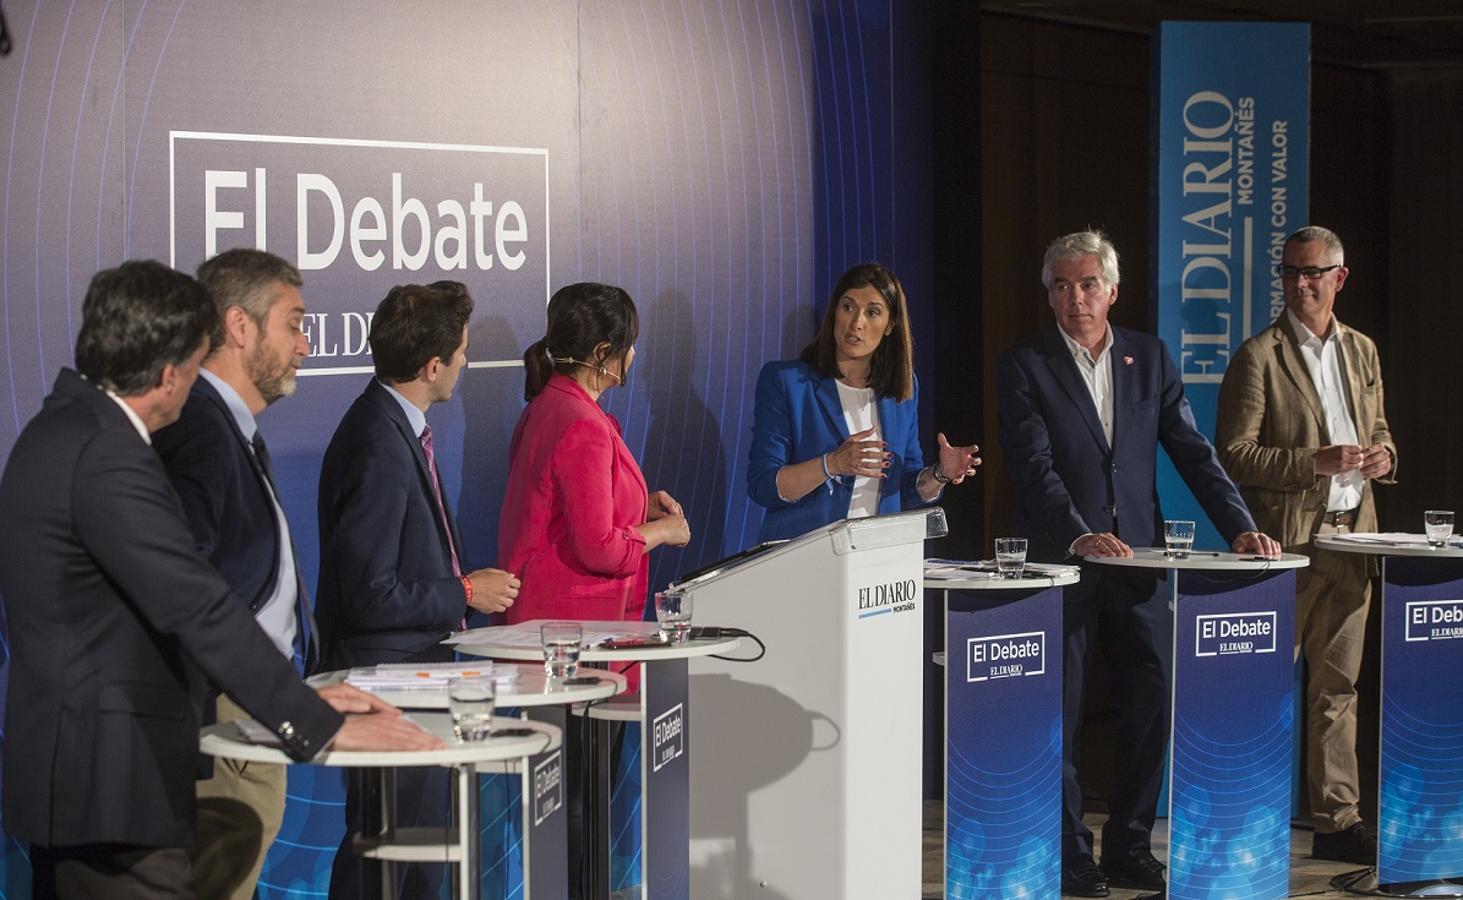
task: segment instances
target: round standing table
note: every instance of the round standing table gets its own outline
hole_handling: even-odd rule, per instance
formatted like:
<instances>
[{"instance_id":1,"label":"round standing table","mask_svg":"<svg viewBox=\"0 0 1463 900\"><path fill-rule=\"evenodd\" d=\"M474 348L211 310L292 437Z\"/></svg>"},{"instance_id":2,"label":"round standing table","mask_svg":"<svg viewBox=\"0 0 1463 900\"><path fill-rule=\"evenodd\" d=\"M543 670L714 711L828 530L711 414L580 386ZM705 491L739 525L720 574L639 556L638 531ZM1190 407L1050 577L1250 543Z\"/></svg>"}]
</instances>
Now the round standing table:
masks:
<instances>
[{"instance_id":1,"label":"round standing table","mask_svg":"<svg viewBox=\"0 0 1463 900\"><path fill-rule=\"evenodd\" d=\"M1463 821L1463 694L1458 677L1463 671L1463 547L1451 542L1442 548L1429 547L1423 534L1317 534L1312 541L1317 551L1367 554L1381 557L1381 629L1378 851L1375 873L1363 873L1351 887L1367 891L1383 884L1393 896L1463 896L1463 841L1459 840L1456 823Z\"/></svg>"},{"instance_id":2,"label":"round standing table","mask_svg":"<svg viewBox=\"0 0 1463 900\"><path fill-rule=\"evenodd\" d=\"M449 713L421 712L412 715L413 720L448 744L441 750L387 752L326 750L310 761L311 765L372 769L381 772L386 780L396 767L441 766L453 769L457 780L453 822L447 829L418 828L393 829L388 818L385 832L378 836L357 836L356 844L363 856L380 859L389 866L394 861L447 861L457 864L459 897L478 898L480 862L477 841L479 818L474 779L476 765L514 759L523 759L557 749L561 741L561 730L549 724L496 717L493 723L495 733L508 728L525 728L532 733L516 737L496 734L481 742L459 743L455 737ZM218 757L247 761L289 764L295 762L276 746L248 741L238 723L229 722L203 728L200 740L200 751ZM384 884L390 893L393 880L387 877Z\"/></svg>"},{"instance_id":3,"label":"round standing table","mask_svg":"<svg viewBox=\"0 0 1463 900\"><path fill-rule=\"evenodd\" d=\"M585 851L591 879L591 898L608 898L610 889L610 750L606 720L632 721L641 724L641 885L650 885L652 872L657 896L688 899L690 874L689 850L690 818L688 660L693 657L726 654L738 648L740 638L720 638L612 649L591 644L582 650L580 660L587 667L629 662L641 664L640 692L636 696L590 708L590 717L601 720L599 725L585 729L584 750L590 760L591 775L585 794ZM534 620L503 627L476 629L453 638L454 648L462 653L505 660L543 660L538 635L544 621ZM586 638L600 632L648 637L658 631L655 623L582 621ZM576 728L570 727L568 740L574 741Z\"/></svg>"},{"instance_id":4,"label":"round standing table","mask_svg":"<svg viewBox=\"0 0 1463 900\"><path fill-rule=\"evenodd\" d=\"M1077 566L1032 566L1019 578L1003 578L993 571L950 570L949 566L927 565L924 588L942 593L945 621L945 650L935 655L945 674L945 795L944 848L946 896L966 896L998 884L1006 894L1042 897L1058 895L1061 877L1060 818L1053 814L1061 804L1062 628L1062 588L1081 580ZM1000 835L1000 840L971 840L971 835Z\"/></svg>"},{"instance_id":5,"label":"round standing table","mask_svg":"<svg viewBox=\"0 0 1463 900\"><path fill-rule=\"evenodd\" d=\"M1088 558L1093 565L1165 570L1173 628L1170 684L1168 897L1205 898L1221 892L1258 898L1284 898L1289 890L1289 818L1291 794L1291 755L1294 736L1294 624L1295 570L1309 564L1307 557L1293 553L1270 558L1234 553L1195 550L1185 559L1170 558L1163 549L1135 548L1133 558Z\"/></svg>"}]
</instances>

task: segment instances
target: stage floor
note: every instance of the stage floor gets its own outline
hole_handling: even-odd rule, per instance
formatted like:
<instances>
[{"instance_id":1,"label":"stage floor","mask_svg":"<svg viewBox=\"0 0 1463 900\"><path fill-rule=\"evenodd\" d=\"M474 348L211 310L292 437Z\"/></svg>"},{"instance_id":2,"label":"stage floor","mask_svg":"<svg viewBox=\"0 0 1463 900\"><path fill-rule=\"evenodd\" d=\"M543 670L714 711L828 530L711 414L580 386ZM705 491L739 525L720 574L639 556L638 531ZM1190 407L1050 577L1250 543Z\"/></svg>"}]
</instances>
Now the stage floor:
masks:
<instances>
[{"instance_id":1,"label":"stage floor","mask_svg":"<svg viewBox=\"0 0 1463 900\"><path fill-rule=\"evenodd\" d=\"M1304 896L1308 898L1340 898L1358 896L1330 889L1329 882L1336 875L1357 870L1359 865L1318 861L1309 858L1312 835L1308 829L1293 828L1291 834L1291 869L1290 896ZM939 801L928 801L924 804L923 859L923 876L922 897L926 900L936 900L943 897L942 821L943 809ZM1168 833L1166 819L1159 819L1154 833L1155 855L1162 860L1166 851ZM1152 893L1138 890L1112 889L1111 900L1126 900ZM1105 816L1098 814L1088 814L1086 821L1096 835L1100 835ZM1096 855L1100 858L1100 845Z\"/></svg>"}]
</instances>

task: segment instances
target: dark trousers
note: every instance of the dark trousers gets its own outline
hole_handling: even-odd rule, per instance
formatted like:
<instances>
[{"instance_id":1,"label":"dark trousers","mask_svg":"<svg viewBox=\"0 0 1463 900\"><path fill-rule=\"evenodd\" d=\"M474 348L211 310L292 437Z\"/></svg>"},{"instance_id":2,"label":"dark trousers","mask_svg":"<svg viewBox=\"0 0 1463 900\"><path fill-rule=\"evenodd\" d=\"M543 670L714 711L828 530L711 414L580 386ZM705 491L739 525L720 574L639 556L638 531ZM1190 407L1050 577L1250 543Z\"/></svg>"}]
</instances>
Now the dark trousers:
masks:
<instances>
[{"instance_id":1,"label":"dark trousers","mask_svg":"<svg viewBox=\"0 0 1463 900\"><path fill-rule=\"evenodd\" d=\"M346 776L346 833L333 863L329 896L338 900L357 900L382 896L382 862L357 856L351 847L354 834L376 835L382 828L380 781L368 770L348 769ZM446 827L451 815L453 770L438 767L394 768L396 812L393 824L397 827ZM394 863L395 896L403 898L437 898L448 879L449 863Z\"/></svg>"},{"instance_id":2,"label":"dark trousers","mask_svg":"<svg viewBox=\"0 0 1463 900\"><path fill-rule=\"evenodd\" d=\"M30 848L32 871L32 897L41 900L52 898L87 900L98 898L121 900L152 900L156 898L174 898L192 900L196 897L193 888L189 857L186 848L162 848L120 844L88 844L68 847L51 848L36 846Z\"/></svg>"},{"instance_id":3,"label":"dark trousers","mask_svg":"<svg viewBox=\"0 0 1463 900\"><path fill-rule=\"evenodd\" d=\"M1074 757L1083 711L1086 676L1093 647L1100 642L1109 668L1113 699L1120 712L1113 757L1114 763L1108 820L1103 829L1103 857L1122 858L1148 849L1161 785L1169 722L1172 627L1166 582L1145 571L1082 564L1082 582L1064 589L1063 823L1063 857L1068 863L1080 854L1092 854L1092 833L1082 821L1083 799Z\"/></svg>"}]
</instances>

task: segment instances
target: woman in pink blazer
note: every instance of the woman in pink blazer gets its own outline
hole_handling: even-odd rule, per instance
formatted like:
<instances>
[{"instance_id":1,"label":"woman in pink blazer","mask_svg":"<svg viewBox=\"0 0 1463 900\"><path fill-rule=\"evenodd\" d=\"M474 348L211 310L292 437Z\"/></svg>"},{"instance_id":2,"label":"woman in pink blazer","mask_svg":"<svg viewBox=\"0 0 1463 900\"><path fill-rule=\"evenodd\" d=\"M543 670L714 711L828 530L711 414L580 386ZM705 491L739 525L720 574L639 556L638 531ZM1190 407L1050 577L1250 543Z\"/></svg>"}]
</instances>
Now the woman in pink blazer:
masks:
<instances>
[{"instance_id":1,"label":"woman in pink blazer","mask_svg":"<svg viewBox=\"0 0 1463 900\"><path fill-rule=\"evenodd\" d=\"M604 390L622 384L633 360L639 320L633 302L624 289L583 282L559 289L549 302L547 335L529 347L524 356L527 406L520 417L510 444L508 486L500 515L499 560L506 570L517 573L522 583L517 601L506 611L509 623L534 619L639 620L643 616L648 586L647 552L663 544L683 546L690 540L689 527L681 508L664 490L649 494L641 470L622 439L618 422L597 404Z\"/></svg>"}]
</instances>

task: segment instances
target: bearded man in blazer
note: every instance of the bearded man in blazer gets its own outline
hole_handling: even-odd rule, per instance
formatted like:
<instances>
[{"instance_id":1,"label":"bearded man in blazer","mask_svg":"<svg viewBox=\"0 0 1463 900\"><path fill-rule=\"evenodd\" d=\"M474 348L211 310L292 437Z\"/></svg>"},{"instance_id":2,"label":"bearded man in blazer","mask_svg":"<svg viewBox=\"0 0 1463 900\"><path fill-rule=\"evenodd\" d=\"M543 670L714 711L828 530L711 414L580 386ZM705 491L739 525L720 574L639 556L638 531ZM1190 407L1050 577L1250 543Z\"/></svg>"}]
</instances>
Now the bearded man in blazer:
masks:
<instances>
[{"instance_id":1,"label":"bearded man in blazer","mask_svg":"<svg viewBox=\"0 0 1463 900\"><path fill-rule=\"evenodd\" d=\"M198 548L220 572L287 660L299 653L307 675L318 662L318 640L267 448L255 418L269 405L294 392L295 373L310 349L301 328L305 312L299 270L279 256L251 248L232 248L200 265L198 279L214 300L219 316L208 351L179 421L157 432L153 441L181 500ZM283 765L210 758L209 775L197 783L196 841L191 851L196 887L201 896L251 900L266 855L280 828L286 804L287 776ZM231 721L249 717L225 694L205 701L204 720Z\"/></svg>"},{"instance_id":2,"label":"bearded man in blazer","mask_svg":"<svg viewBox=\"0 0 1463 900\"><path fill-rule=\"evenodd\" d=\"M1081 231L1056 239L1046 251L1041 277L1057 322L1035 338L1004 353L997 363L998 423L1006 471L1015 492L1015 533L1028 537L1030 558L1052 562L1074 557L1132 556L1131 547L1153 546L1163 535L1155 478L1157 448L1161 444L1211 520L1236 552L1274 554L1279 544L1258 532L1235 486L1221 469L1212 446L1197 428L1174 363L1162 342L1150 335L1109 326L1106 316L1118 293L1118 254L1101 232ZM1152 571L1084 564L1081 582L1064 590L1064 711L1063 893L1093 897L1108 896L1108 883L1157 890L1165 888L1164 868L1149 849L1168 733L1171 615ZM1092 834L1082 821L1083 800L1073 757L1082 710L1088 656L1100 640L1112 673L1114 699L1120 708L1110 815L1103 834L1101 870L1092 859Z\"/></svg>"},{"instance_id":3,"label":"bearded man in blazer","mask_svg":"<svg viewBox=\"0 0 1463 900\"><path fill-rule=\"evenodd\" d=\"M1372 484L1395 482L1397 454L1384 414L1382 380L1376 347L1368 337L1336 320L1333 305L1348 276L1341 240L1328 229L1309 225L1286 238L1279 270L1287 311L1236 351L1221 384L1216 436L1221 460L1238 484L1261 526L1279 536L1287 551L1309 555L1312 565L1297 571L1295 641L1307 660L1307 767L1309 803L1315 820L1312 857L1374 865L1377 853L1375 832L1361 819L1356 745L1356 681L1363 657L1363 637L1375 564L1372 557L1314 550L1312 535L1377 530Z\"/></svg>"},{"instance_id":4,"label":"bearded man in blazer","mask_svg":"<svg viewBox=\"0 0 1463 900\"><path fill-rule=\"evenodd\" d=\"M207 293L193 278L148 260L97 273L87 290L75 354L77 370L62 369L51 394L17 439L0 482L0 575L12 653L5 720L3 815L6 831L29 842L35 897L194 897L188 847L192 839L200 674L276 734L286 754L303 762L329 747L358 750L431 749L441 745L379 701L343 685L314 691L305 686L215 568L199 554L177 497L151 444L151 433L176 420L196 377L217 314Z\"/></svg>"}]
</instances>

